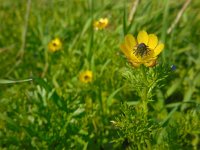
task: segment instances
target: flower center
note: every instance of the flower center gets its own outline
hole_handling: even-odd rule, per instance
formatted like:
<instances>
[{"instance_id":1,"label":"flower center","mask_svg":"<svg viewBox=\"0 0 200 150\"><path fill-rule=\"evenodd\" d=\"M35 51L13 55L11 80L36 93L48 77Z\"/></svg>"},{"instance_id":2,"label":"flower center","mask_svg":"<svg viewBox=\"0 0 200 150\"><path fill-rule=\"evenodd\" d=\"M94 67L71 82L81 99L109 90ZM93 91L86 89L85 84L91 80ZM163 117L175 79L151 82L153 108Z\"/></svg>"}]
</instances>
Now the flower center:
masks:
<instances>
[{"instance_id":1,"label":"flower center","mask_svg":"<svg viewBox=\"0 0 200 150\"><path fill-rule=\"evenodd\" d=\"M87 75L85 75L84 78L85 80L89 80L91 78Z\"/></svg>"},{"instance_id":2,"label":"flower center","mask_svg":"<svg viewBox=\"0 0 200 150\"><path fill-rule=\"evenodd\" d=\"M149 54L150 50L147 45L143 44L145 43L141 43L137 45L137 47L134 52L136 56L140 56L143 57Z\"/></svg>"},{"instance_id":3,"label":"flower center","mask_svg":"<svg viewBox=\"0 0 200 150\"><path fill-rule=\"evenodd\" d=\"M52 46L55 46L56 48L57 44L56 42L51 43L54 45Z\"/></svg>"}]
</instances>

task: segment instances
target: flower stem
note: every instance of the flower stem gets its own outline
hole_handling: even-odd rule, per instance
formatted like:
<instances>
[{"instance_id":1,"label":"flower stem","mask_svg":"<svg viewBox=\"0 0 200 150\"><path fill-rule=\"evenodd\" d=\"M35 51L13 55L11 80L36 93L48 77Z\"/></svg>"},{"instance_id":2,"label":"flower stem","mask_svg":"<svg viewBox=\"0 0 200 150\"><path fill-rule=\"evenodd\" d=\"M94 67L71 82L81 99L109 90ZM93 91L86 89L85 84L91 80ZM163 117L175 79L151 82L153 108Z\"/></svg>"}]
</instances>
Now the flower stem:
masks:
<instances>
[{"instance_id":1,"label":"flower stem","mask_svg":"<svg viewBox=\"0 0 200 150\"><path fill-rule=\"evenodd\" d=\"M141 96L142 103L143 111L145 115L146 116L147 116L148 110L148 105L147 107L148 102L147 95L147 87L144 87L142 91L142 98Z\"/></svg>"},{"instance_id":2,"label":"flower stem","mask_svg":"<svg viewBox=\"0 0 200 150\"><path fill-rule=\"evenodd\" d=\"M145 69L145 66L142 66L141 69L144 82L145 83L142 89L141 96L142 106L145 118L146 116L147 118L148 110L148 105L147 107L148 101L148 82Z\"/></svg>"}]
</instances>

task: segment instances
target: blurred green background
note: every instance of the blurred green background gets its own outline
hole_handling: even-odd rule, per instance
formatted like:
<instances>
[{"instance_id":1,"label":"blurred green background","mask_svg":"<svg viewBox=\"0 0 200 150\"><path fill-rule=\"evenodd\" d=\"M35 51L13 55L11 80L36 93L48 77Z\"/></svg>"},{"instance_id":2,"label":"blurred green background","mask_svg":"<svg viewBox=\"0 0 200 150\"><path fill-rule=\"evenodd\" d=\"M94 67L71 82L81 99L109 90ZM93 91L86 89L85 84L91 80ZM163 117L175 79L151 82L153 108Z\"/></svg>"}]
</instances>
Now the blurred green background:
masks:
<instances>
[{"instance_id":1,"label":"blurred green background","mask_svg":"<svg viewBox=\"0 0 200 150\"><path fill-rule=\"evenodd\" d=\"M181 17L170 33L166 32L175 21L178 14L188 0L175 1L171 0L140 0L131 21L128 19L135 1L107 0L0 0L0 77L1 81L0 88L0 149L126 149L126 137L119 137L117 129L112 125L111 121L121 114L120 108L122 103L128 103L132 106L139 98L132 89L127 87L127 83L122 76L123 68L127 66L127 62L120 50L119 46L122 42L125 34L130 33L136 36L139 31L144 29L149 33L155 33L164 44L165 48L159 60L159 64L165 64L167 68L174 64L177 68L164 83L162 87L156 89L153 98L154 102L150 104L150 114L157 122L170 119L174 126L167 125L162 127L167 129L163 132L168 140L164 139L153 143L162 145L160 149L196 149L200 148L200 119L199 115L200 93L200 6L199 0L191 0ZM52 54L48 50L48 43L56 37L60 38L63 45L62 50ZM85 70L92 70L94 78L92 83L86 84L79 82L79 73ZM97 31L93 29L93 22L103 17L109 18L109 24L106 29ZM14 82L25 79L33 79L32 81L19 83ZM14 84L7 83L13 80ZM114 143L115 139L121 139Z\"/></svg>"}]
</instances>

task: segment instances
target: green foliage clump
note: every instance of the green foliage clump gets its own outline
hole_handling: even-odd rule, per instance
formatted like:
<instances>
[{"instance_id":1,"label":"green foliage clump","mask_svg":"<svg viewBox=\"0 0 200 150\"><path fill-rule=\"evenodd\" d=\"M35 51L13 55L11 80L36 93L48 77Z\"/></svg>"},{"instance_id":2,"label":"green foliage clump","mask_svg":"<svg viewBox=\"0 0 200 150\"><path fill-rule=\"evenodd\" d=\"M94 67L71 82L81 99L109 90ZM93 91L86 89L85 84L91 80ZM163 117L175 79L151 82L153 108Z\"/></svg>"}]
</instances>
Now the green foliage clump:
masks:
<instances>
[{"instance_id":1,"label":"green foliage clump","mask_svg":"<svg viewBox=\"0 0 200 150\"><path fill-rule=\"evenodd\" d=\"M158 0L150 1L140 0L138 4L127 1L91 0L0 0L0 101L0 149L102 149L153 149L157 150L180 149L196 150L200 149L200 120L199 116L200 94L200 45L199 41L200 29L199 0L192 0L182 13L179 20L172 30L168 32L185 3L185 0L179 2L167 0L162 1ZM158 36L160 41L166 45L159 57L157 64L154 68L141 68L136 69L129 65L120 51L120 44L127 33L135 35L141 30L145 30ZM108 18L109 24L104 30L94 30L93 22L103 17ZM63 45L54 53L49 52L48 43L58 37ZM93 76L91 82L86 84L79 80L80 72L90 70ZM170 65L176 65L176 70L171 70Z\"/></svg>"},{"instance_id":2,"label":"green foliage clump","mask_svg":"<svg viewBox=\"0 0 200 150\"><path fill-rule=\"evenodd\" d=\"M122 105L121 111L121 115L117 116L115 121L113 121L113 125L115 126L118 131L119 138L115 140L114 141L114 142L123 144L122 145L122 148L125 149L141 149L150 148L152 147L151 144L154 143L156 135L158 135L158 133L160 129L159 124L151 119L147 119L145 116L144 112L140 110L142 108L133 107L135 106L130 106L126 104L127 105Z\"/></svg>"}]
</instances>

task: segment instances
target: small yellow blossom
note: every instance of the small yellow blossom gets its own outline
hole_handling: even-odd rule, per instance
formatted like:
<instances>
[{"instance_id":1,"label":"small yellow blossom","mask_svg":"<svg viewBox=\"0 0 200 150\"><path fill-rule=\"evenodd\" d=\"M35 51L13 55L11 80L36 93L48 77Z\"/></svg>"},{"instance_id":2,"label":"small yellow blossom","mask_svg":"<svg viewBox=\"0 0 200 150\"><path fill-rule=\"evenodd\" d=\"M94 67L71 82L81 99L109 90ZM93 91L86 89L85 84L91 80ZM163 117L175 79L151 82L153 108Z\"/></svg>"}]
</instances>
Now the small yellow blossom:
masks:
<instances>
[{"instance_id":1,"label":"small yellow blossom","mask_svg":"<svg viewBox=\"0 0 200 150\"><path fill-rule=\"evenodd\" d=\"M109 23L108 18L100 18L99 20L94 22L93 25L95 30L101 30L107 27L108 25L108 21Z\"/></svg>"},{"instance_id":2,"label":"small yellow blossom","mask_svg":"<svg viewBox=\"0 0 200 150\"><path fill-rule=\"evenodd\" d=\"M85 71L80 73L79 78L80 81L84 83L87 83L92 82L93 76L93 75L92 71L88 70Z\"/></svg>"},{"instance_id":3,"label":"small yellow blossom","mask_svg":"<svg viewBox=\"0 0 200 150\"><path fill-rule=\"evenodd\" d=\"M58 51L62 48L62 43L60 39L58 38L57 38L53 39L53 40L49 42L48 47L49 51L53 52Z\"/></svg>"},{"instance_id":4,"label":"small yellow blossom","mask_svg":"<svg viewBox=\"0 0 200 150\"><path fill-rule=\"evenodd\" d=\"M156 60L159 54L160 54L164 47L164 45L163 43L159 43L158 40L157 36L154 34L149 34L145 31L140 31L137 36L137 40L133 35L130 34L126 35L125 38L124 43L121 44L120 47L122 51L130 62L134 67L138 67L142 64L143 64L147 67L152 67L156 65Z\"/></svg>"}]
</instances>

